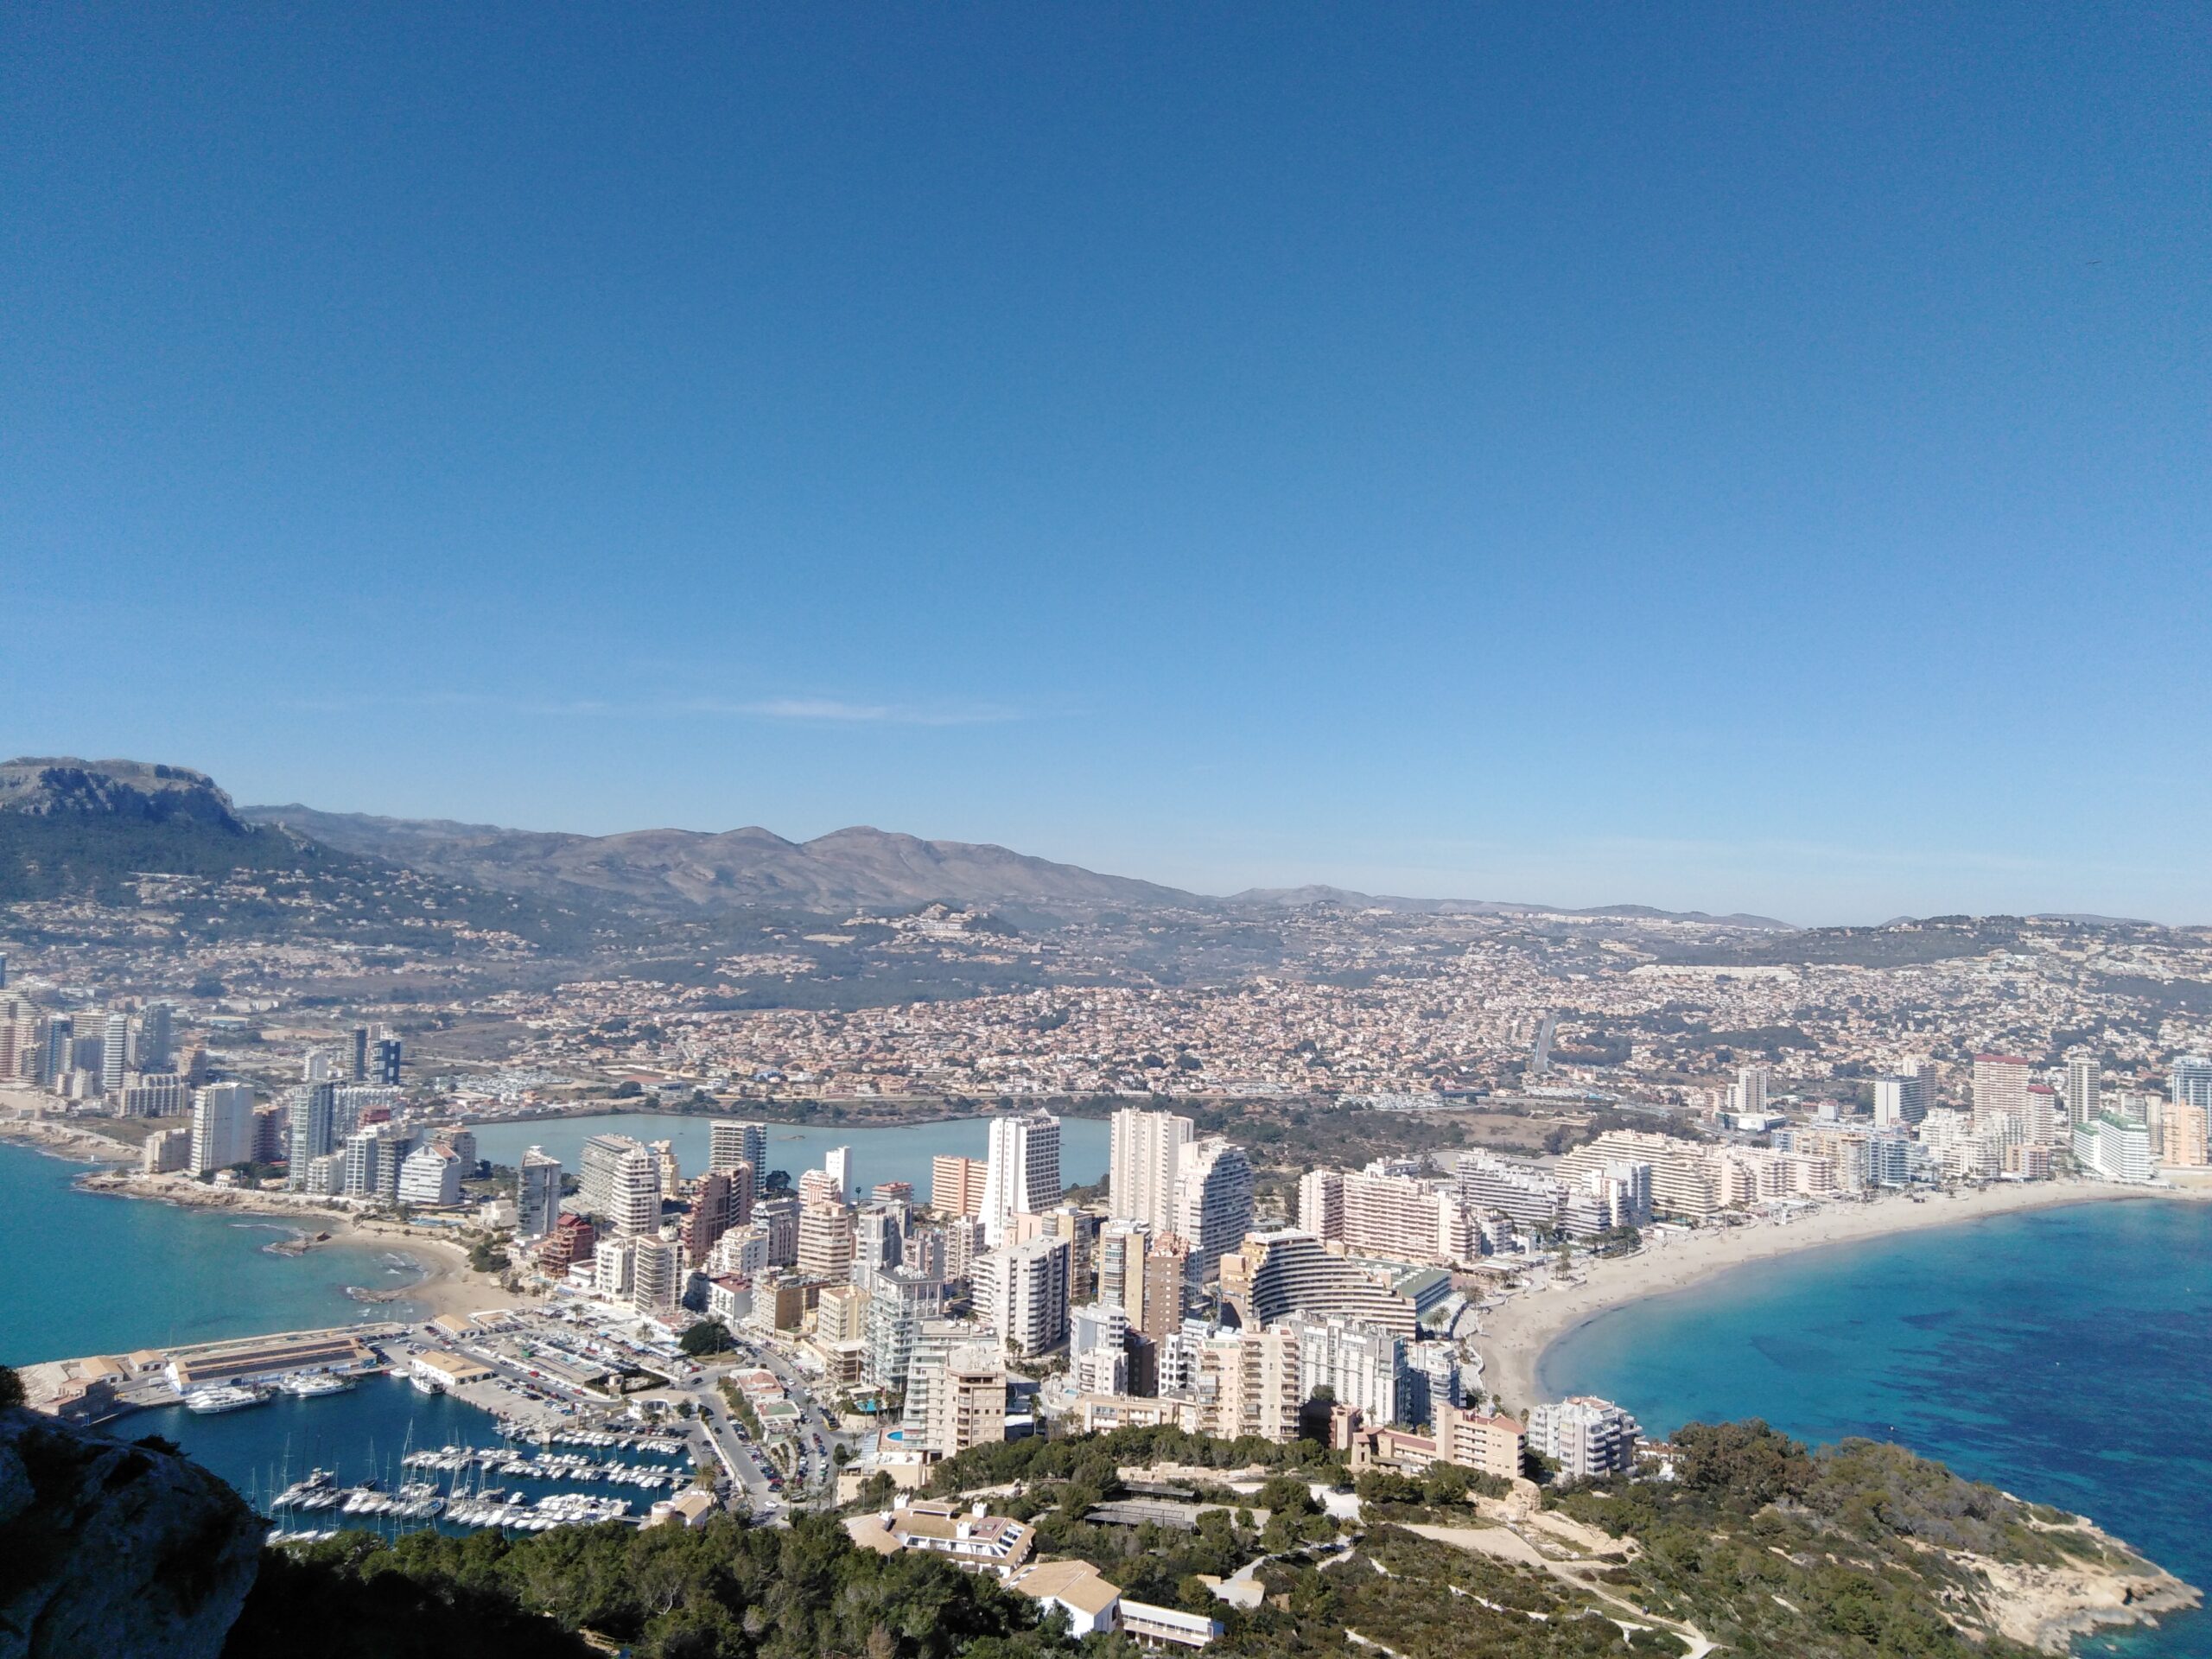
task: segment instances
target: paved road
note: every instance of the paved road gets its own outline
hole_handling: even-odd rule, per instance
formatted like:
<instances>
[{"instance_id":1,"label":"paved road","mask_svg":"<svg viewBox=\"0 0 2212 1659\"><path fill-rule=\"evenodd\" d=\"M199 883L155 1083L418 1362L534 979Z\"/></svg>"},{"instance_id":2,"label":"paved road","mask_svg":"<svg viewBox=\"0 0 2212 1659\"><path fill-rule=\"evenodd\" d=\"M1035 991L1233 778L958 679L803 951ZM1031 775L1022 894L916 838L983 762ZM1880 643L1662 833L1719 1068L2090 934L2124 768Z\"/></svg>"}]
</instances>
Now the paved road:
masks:
<instances>
[{"instance_id":1,"label":"paved road","mask_svg":"<svg viewBox=\"0 0 2212 1659\"><path fill-rule=\"evenodd\" d=\"M703 1433L713 1440L725 1470L734 1470L747 1503L753 1516L764 1516L780 1505L780 1500L751 1459L751 1448L730 1419L727 1408L709 1382L702 1378L691 1392Z\"/></svg>"},{"instance_id":2,"label":"paved road","mask_svg":"<svg viewBox=\"0 0 2212 1659\"><path fill-rule=\"evenodd\" d=\"M828 1456L833 1433L827 1418L814 1401L804 1374L767 1347L741 1347L741 1355L775 1374L802 1414L803 1433L795 1442L793 1471L786 1484L786 1493L795 1505L809 1497L827 1496L834 1490L834 1468ZM823 1449L818 1457L812 1449L815 1440L819 1440Z\"/></svg>"}]
</instances>

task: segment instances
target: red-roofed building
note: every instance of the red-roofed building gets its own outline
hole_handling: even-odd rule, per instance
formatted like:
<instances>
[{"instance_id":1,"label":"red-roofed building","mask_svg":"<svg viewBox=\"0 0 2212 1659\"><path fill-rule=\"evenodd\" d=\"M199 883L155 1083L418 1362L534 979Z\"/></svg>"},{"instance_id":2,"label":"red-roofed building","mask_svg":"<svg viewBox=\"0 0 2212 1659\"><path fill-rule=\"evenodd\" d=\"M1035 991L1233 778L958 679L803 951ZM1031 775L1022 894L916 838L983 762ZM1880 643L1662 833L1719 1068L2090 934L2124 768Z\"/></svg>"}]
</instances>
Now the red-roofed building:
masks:
<instances>
[{"instance_id":1,"label":"red-roofed building","mask_svg":"<svg viewBox=\"0 0 2212 1659\"><path fill-rule=\"evenodd\" d=\"M542 1270L556 1278L564 1275L573 1265L593 1259L595 1245L595 1232L589 1219L575 1214L563 1214L539 1248L537 1259Z\"/></svg>"}]
</instances>

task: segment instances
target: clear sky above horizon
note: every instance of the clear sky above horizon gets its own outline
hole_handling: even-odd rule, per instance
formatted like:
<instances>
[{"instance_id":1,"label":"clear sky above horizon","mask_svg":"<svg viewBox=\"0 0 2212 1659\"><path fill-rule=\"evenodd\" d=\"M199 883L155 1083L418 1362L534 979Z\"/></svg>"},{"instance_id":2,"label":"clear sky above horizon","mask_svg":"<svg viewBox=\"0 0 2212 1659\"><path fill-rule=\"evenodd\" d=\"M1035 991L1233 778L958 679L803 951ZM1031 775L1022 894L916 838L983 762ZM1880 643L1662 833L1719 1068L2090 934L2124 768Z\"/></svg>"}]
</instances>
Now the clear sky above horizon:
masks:
<instances>
[{"instance_id":1,"label":"clear sky above horizon","mask_svg":"<svg viewBox=\"0 0 2212 1659\"><path fill-rule=\"evenodd\" d=\"M1960 911L2086 911L2212 922L2212 11L2202 7L394 7L243 10L25 5L0 18L0 749L166 760L207 769L239 799L583 830L761 823L797 837L855 823L982 841L1213 892L1316 881L1396 893L1761 911L1808 923Z\"/></svg>"}]
</instances>

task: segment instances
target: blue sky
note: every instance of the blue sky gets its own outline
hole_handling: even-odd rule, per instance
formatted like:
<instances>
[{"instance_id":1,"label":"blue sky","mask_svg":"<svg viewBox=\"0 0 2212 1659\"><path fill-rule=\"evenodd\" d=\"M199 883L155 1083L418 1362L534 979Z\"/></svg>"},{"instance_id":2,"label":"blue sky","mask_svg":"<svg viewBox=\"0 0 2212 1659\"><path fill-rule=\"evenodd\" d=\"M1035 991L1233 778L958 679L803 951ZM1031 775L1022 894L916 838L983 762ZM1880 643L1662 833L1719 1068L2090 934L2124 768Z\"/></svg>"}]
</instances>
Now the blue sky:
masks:
<instances>
[{"instance_id":1,"label":"blue sky","mask_svg":"<svg viewBox=\"0 0 2212 1659\"><path fill-rule=\"evenodd\" d=\"M588 830L760 823L800 837L854 822L981 840L1212 891L1311 880L1419 893L1758 910L1810 922L1965 910L2089 910L2212 922L2210 281L2212 15L2193 7L899 7L122 9L28 5L1 20L0 748L167 759L209 769L240 798Z\"/></svg>"}]
</instances>

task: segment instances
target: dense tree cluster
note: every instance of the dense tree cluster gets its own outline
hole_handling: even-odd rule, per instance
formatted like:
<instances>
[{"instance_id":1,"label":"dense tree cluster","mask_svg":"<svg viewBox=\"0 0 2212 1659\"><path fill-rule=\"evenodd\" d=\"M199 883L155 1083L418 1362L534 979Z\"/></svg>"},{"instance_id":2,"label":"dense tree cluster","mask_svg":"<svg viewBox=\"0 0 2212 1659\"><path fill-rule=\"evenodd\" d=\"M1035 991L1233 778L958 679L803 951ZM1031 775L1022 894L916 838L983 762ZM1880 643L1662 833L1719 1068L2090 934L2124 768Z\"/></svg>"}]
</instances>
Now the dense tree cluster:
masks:
<instances>
[{"instance_id":1,"label":"dense tree cluster","mask_svg":"<svg viewBox=\"0 0 2212 1659\"><path fill-rule=\"evenodd\" d=\"M734 1346L732 1336L726 1325L719 1319L707 1319L696 1322L687 1328L679 1338L679 1347L686 1356L702 1357L730 1351Z\"/></svg>"},{"instance_id":2,"label":"dense tree cluster","mask_svg":"<svg viewBox=\"0 0 2212 1659\"><path fill-rule=\"evenodd\" d=\"M1249 1468L1315 1470L1334 1476L1338 1465L1331 1454L1316 1442L1299 1440L1284 1445L1256 1436L1225 1440L1163 1427L1121 1429L1098 1435L1057 1439L1033 1437L975 1447L936 1465L927 1490L939 1496L1008 1483L1067 1478L1084 1465L1141 1466L1160 1464L1222 1470Z\"/></svg>"},{"instance_id":3,"label":"dense tree cluster","mask_svg":"<svg viewBox=\"0 0 2212 1659\"><path fill-rule=\"evenodd\" d=\"M640 1531L615 1523L508 1540L490 1530L456 1539L425 1530L388 1543L356 1533L287 1555L272 1551L226 1650L226 1659L275 1659L313 1652L325 1659L419 1656L421 1659L548 1659L591 1651L578 1634L628 1647L643 1659L805 1659L868 1654L885 1659L1022 1659L1064 1650L1037 1619L1037 1605L941 1560L912 1554L886 1557L854 1548L835 1520L804 1516L789 1529L753 1529L720 1516L702 1528L664 1527Z\"/></svg>"}]
</instances>

